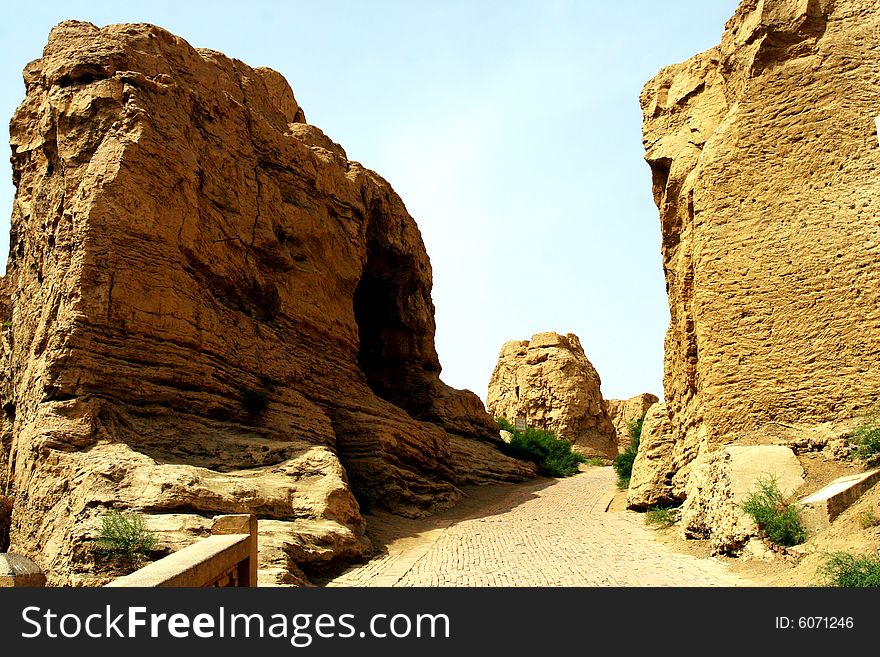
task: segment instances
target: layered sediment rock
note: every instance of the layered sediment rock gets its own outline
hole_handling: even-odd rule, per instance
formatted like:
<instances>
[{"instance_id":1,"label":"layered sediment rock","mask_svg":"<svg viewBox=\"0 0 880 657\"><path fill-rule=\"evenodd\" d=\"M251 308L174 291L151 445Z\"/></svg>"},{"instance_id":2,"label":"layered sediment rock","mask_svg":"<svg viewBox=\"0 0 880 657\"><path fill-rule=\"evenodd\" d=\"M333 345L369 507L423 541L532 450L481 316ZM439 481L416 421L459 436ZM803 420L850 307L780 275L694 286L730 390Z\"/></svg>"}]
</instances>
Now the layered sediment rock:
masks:
<instances>
[{"instance_id":1,"label":"layered sediment rock","mask_svg":"<svg viewBox=\"0 0 880 657\"><path fill-rule=\"evenodd\" d=\"M591 456L613 458L617 453L616 433L607 412L601 392L599 375L586 356L577 336L570 333L563 336L553 332L537 333L528 341L509 341L502 346L497 364L490 380L487 396L487 408L492 415L512 420L517 417L525 418L530 426L554 432L557 436L568 440L580 451Z\"/></svg>"},{"instance_id":2,"label":"layered sediment rock","mask_svg":"<svg viewBox=\"0 0 880 657\"><path fill-rule=\"evenodd\" d=\"M444 386L435 347L430 264L417 226L387 182L357 163L306 119L287 83L276 71L248 66L211 50L196 50L180 38L150 24L96 26L70 21L53 28L42 58L25 66L26 97L10 123L15 188L8 270L3 283L2 475L15 494L11 548L37 559L54 583L88 583L89 546L104 508L135 508L153 517L174 515L174 527L198 527L198 519L218 513L256 512L272 535L260 555L264 565L281 573L364 552L363 523L352 489L396 512L412 514L459 499L461 484L528 477L533 469L496 451L497 431L476 395Z\"/></svg>"},{"instance_id":3,"label":"layered sediment rock","mask_svg":"<svg viewBox=\"0 0 880 657\"><path fill-rule=\"evenodd\" d=\"M841 420L860 414L880 400L880 213L880 152L874 118L880 111L880 51L872 47L880 30L880 15L875 4L855 1L744 0L728 23L720 45L661 72L647 84L641 96L646 157L652 171L654 198L660 211L663 264L672 316L666 338L664 390L673 439L665 444L687 460L727 442L742 431L758 431L772 421L806 425Z\"/></svg>"},{"instance_id":4,"label":"layered sediment rock","mask_svg":"<svg viewBox=\"0 0 880 657\"><path fill-rule=\"evenodd\" d=\"M627 399L619 400L613 399L605 401L606 410L616 432L619 452L622 452L630 443L631 439L629 427L631 422L644 418L649 408L659 401L658 396L648 393L643 393Z\"/></svg>"}]
</instances>

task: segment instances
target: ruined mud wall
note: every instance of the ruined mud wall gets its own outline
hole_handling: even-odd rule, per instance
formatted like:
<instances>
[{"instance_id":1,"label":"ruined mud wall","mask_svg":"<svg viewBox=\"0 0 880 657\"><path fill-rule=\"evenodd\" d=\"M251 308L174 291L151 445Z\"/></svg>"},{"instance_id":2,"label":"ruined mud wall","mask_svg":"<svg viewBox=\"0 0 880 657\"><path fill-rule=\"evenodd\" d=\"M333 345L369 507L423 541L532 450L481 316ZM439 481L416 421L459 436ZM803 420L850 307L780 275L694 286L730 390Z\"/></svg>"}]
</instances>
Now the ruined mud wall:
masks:
<instances>
[{"instance_id":1,"label":"ruined mud wall","mask_svg":"<svg viewBox=\"0 0 880 657\"><path fill-rule=\"evenodd\" d=\"M758 429L769 422L814 423L858 416L880 400L880 152L874 119L880 112L880 5L852 0L744 0L728 23L719 46L663 70L647 84L641 96L646 157L652 171L654 198L660 211L663 265L672 317L666 338L664 393L677 452L669 474L676 474L676 495L682 495L687 466L699 450L727 442L740 431Z\"/></svg>"},{"instance_id":2,"label":"ruined mud wall","mask_svg":"<svg viewBox=\"0 0 880 657\"><path fill-rule=\"evenodd\" d=\"M509 341L502 346L497 363L490 380L487 395L487 408L492 415L512 421L516 418L525 418L531 427L550 431L559 437L568 440L585 455L613 459L617 453L617 435L601 393L601 379L588 359L578 337L571 333L561 335L554 332L534 334L529 341Z\"/></svg>"}]
</instances>

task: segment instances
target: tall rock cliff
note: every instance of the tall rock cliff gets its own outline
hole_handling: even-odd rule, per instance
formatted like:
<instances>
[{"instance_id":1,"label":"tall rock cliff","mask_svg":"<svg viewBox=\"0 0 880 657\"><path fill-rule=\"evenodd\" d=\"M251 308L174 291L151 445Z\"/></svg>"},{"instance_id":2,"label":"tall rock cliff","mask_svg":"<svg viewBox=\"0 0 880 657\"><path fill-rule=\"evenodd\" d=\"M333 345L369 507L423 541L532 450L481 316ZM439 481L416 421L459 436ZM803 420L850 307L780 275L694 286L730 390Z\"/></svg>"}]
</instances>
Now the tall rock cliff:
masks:
<instances>
[{"instance_id":1,"label":"tall rock cliff","mask_svg":"<svg viewBox=\"0 0 880 657\"><path fill-rule=\"evenodd\" d=\"M563 336L553 332L535 334L529 341L509 341L502 346L497 364L490 381L487 396L487 407L490 413L512 421L518 417L526 418L529 426L554 432L558 437L566 439L584 454L612 459L617 455L617 436L601 394L599 375L586 356L578 337L571 333Z\"/></svg>"},{"instance_id":2,"label":"tall rock cliff","mask_svg":"<svg viewBox=\"0 0 880 657\"><path fill-rule=\"evenodd\" d=\"M672 316L665 343L665 398L677 452L671 471L681 474L699 451L727 442L741 430L756 430L769 422L812 423L850 418L880 401L880 152L874 119L880 112L880 4L858 0L744 0L728 23L720 45L685 62L664 69L646 85L641 97L646 158L652 171L654 197L660 212L663 264ZM679 477L675 494L682 494L685 477Z\"/></svg>"},{"instance_id":3,"label":"tall rock cliff","mask_svg":"<svg viewBox=\"0 0 880 657\"><path fill-rule=\"evenodd\" d=\"M15 188L8 270L3 282L2 470L6 486L15 494L11 548L36 559L55 583L89 583L89 547L104 508L138 508L156 526L198 531L212 513L253 512L261 517L262 563L282 581L302 567L363 553L363 521L352 490L398 513L413 514L457 500L462 483L524 478L532 469L497 452L495 427L476 395L444 386L435 347L430 264L417 226L386 181L357 163L306 119L285 79L273 70L251 67L211 50L198 50L161 28L144 24L98 27L70 20L53 29L42 57L24 68L27 96L10 123Z\"/></svg>"}]
</instances>

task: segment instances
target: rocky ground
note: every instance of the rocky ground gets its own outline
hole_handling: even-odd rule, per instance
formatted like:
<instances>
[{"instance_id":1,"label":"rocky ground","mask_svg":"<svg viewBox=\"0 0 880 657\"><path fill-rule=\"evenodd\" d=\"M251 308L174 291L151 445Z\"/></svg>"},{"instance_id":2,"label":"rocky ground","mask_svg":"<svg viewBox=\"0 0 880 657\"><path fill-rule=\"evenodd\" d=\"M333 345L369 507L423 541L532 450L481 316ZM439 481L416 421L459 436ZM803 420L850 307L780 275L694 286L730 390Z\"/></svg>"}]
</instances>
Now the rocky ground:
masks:
<instances>
[{"instance_id":1,"label":"rocky ground","mask_svg":"<svg viewBox=\"0 0 880 657\"><path fill-rule=\"evenodd\" d=\"M876 515L880 514L880 490L873 490L840 516L831 528L809 538L806 544L797 548L796 553L790 556L777 555L767 560L750 557L714 557L719 561L728 565L731 573L750 580L757 586L821 586L825 584L821 569L829 554L838 551L862 554L877 550L880 545L880 526L862 528L859 521L862 512L871 511ZM674 551L692 555L698 558L705 558L711 551L707 541L681 539L677 526L654 529L653 536L656 540Z\"/></svg>"}]
</instances>

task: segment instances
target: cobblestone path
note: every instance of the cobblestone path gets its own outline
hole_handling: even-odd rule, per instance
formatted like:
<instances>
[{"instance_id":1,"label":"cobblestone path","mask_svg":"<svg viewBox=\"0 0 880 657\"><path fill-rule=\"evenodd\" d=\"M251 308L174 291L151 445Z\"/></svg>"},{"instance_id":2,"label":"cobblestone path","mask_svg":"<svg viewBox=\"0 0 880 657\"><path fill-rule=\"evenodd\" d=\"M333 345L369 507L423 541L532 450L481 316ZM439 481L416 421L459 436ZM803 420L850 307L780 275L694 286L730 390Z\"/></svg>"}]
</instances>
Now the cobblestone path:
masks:
<instances>
[{"instance_id":1,"label":"cobblestone path","mask_svg":"<svg viewBox=\"0 0 880 657\"><path fill-rule=\"evenodd\" d=\"M680 553L656 540L640 515L633 512L604 512L615 492L613 470L609 467L591 467L576 476L564 479L540 479L522 484L469 489L472 497L456 508L425 519L409 520L385 514L367 517L373 542L385 545L370 562L353 567L329 582L327 586L749 586L753 583L730 572L727 565L717 560Z\"/></svg>"}]
</instances>

